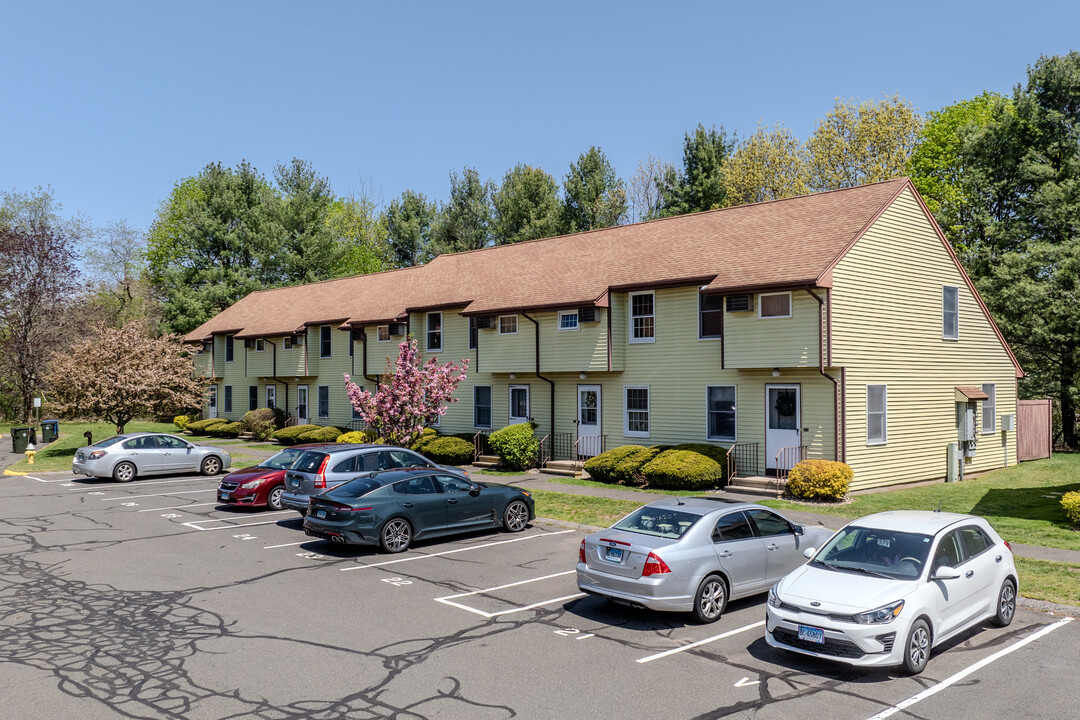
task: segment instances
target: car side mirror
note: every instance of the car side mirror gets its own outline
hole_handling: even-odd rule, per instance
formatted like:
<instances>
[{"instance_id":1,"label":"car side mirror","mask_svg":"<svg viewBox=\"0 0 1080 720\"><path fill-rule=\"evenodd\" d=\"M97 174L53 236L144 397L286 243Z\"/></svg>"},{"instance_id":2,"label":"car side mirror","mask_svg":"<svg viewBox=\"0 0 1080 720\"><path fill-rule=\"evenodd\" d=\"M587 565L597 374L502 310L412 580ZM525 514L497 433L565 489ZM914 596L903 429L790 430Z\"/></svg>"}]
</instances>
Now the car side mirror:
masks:
<instances>
[{"instance_id":1,"label":"car side mirror","mask_svg":"<svg viewBox=\"0 0 1080 720\"><path fill-rule=\"evenodd\" d=\"M961 574L959 570L953 567L947 566L941 566L932 573L931 578L933 580L950 580L959 578Z\"/></svg>"},{"instance_id":2,"label":"car side mirror","mask_svg":"<svg viewBox=\"0 0 1080 720\"><path fill-rule=\"evenodd\" d=\"M804 551L803 555L808 559L812 558L815 553L816 553L817 549L813 547L809 547Z\"/></svg>"},{"instance_id":3,"label":"car side mirror","mask_svg":"<svg viewBox=\"0 0 1080 720\"><path fill-rule=\"evenodd\" d=\"M479 495L482 489L477 485L474 484L470 487L469 494L474 497Z\"/></svg>"},{"instance_id":4,"label":"car side mirror","mask_svg":"<svg viewBox=\"0 0 1080 720\"><path fill-rule=\"evenodd\" d=\"M794 535L799 536L804 535L805 531L803 525L794 525L793 529Z\"/></svg>"}]
</instances>

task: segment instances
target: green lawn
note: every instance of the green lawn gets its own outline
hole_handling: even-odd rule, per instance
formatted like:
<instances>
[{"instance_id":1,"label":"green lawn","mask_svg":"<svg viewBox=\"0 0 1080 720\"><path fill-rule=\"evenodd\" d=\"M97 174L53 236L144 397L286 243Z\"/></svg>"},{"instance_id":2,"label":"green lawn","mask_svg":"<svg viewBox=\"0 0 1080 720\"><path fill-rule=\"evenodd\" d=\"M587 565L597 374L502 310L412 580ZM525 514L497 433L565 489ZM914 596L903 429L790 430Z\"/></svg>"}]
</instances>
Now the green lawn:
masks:
<instances>
[{"instance_id":1,"label":"green lawn","mask_svg":"<svg viewBox=\"0 0 1080 720\"><path fill-rule=\"evenodd\" d=\"M975 479L856 496L844 505L800 503L778 500L763 500L763 504L778 508L785 508L851 518L855 518L881 511L903 509L941 510L984 516L1004 539L1013 542L1075 550L1080 550L1080 532L1073 529L1060 504L1060 498L1063 493L1080 489L1080 453L1056 453L1051 459L1029 462L992 472Z\"/></svg>"},{"instance_id":2,"label":"green lawn","mask_svg":"<svg viewBox=\"0 0 1080 720\"><path fill-rule=\"evenodd\" d=\"M547 478L551 482L587 487L654 494L670 496L700 496L713 490L670 490L642 488L622 485L614 485L591 480L558 476ZM643 499L643 503L650 501Z\"/></svg>"},{"instance_id":3,"label":"green lawn","mask_svg":"<svg viewBox=\"0 0 1080 720\"><path fill-rule=\"evenodd\" d=\"M73 457L77 448L87 445L83 434L88 430L93 433L94 440L101 440L115 435L115 426L108 423L75 422L69 423L60 421L60 438L46 446L39 445L33 465L28 464L25 459L8 468L14 472L31 473L70 470ZM177 432L176 426L171 423L131 422L124 428L128 432ZM0 442L10 443L10 427L4 426L0 430L4 437Z\"/></svg>"},{"instance_id":4,"label":"green lawn","mask_svg":"<svg viewBox=\"0 0 1080 720\"><path fill-rule=\"evenodd\" d=\"M1080 564L1057 562L1017 557L1015 561L1020 578L1020 594L1025 597L1066 605L1080 606Z\"/></svg>"},{"instance_id":5,"label":"green lawn","mask_svg":"<svg viewBox=\"0 0 1080 720\"><path fill-rule=\"evenodd\" d=\"M546 491L529 490L535 501L536 516L601 527L607 527L643 504L630 501Z\"/></svg>"}]
</instances>

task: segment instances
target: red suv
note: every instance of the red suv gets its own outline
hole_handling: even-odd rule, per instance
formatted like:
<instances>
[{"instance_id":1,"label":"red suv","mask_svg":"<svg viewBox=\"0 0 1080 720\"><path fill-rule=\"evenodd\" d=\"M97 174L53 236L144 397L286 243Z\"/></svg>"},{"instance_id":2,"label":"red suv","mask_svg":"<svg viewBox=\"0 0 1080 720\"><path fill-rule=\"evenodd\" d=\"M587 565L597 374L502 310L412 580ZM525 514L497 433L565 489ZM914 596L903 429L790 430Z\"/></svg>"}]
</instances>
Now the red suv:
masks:
<instances>
[{"instance_id":1,"label":"red suv","mask_svg":"<svg viewBox=\"0 0 1080 720\"><path fill-rule=\"evenodd\" d=\"M280 498L285 489L284 478L286 470L307 450L329 447L334 447L335 443L325 443L290 446L257 465L237 470L224 477L219 484L217 495L220 502L239 506L262 507L272 510L280 510L285 509Z\"/></svg>"}]
</instances>

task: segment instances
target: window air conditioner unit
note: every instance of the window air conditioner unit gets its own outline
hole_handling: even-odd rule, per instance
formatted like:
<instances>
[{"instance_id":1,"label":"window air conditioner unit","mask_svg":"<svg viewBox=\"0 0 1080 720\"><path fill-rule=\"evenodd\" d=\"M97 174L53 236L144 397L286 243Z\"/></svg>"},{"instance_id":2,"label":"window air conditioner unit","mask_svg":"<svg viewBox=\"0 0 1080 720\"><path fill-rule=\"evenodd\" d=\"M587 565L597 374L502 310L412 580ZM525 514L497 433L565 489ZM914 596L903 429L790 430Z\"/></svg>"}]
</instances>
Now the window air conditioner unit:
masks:
<instances>
[{"instance_id":1,"label":"window air conditioner unit","mask_svg":"<svg viewBox=\"0 0 1080 720\"><path fill-rule=\"evenodd\" d=\"M254 339L244 339L244 345L245 349L252 349L255 347L255 343Z\"/></svg>"},{"instance_id":2,"label":"window air conditioner unit","mask_svg":"<svg viewBox=\"0 0 1080 720\"><path fill-rule=\"evenodd\" d=\"M588 322L599 322L595 307L584 307L578 309L578 317L579 323Z\"/></svg>"},{"instance_id":3,"label":"window air conditioner unit","mask_svg":"<svg viewBox=\"0 0 1080 720\"><path fill-rule=\"evenodd\" d=\"M494 318L491 316L480 316L476 318L476 327L479 329L491 329L494 325Z\"/></svg>"},{"instance_id":4,"label":"window air conditioner unit","mask_svg":"<svg viewBox=\"0 0 1080 720\"><path fill-rule=\"evenodd\" d=\"M741 295L732 295L726 297L726 308L727 312L744 312L753 310L753 296L749 294L743 294Z\"/></svg>"},{"instance_id":5,"label":"window air conditioner unit","mask_svg":"<svg viewBox=\"0 0 1080 720\"><path fill-rule=\"evenodd\" d=\"M388 325L389 336L400 336L404 335L404 325L400 323L393 323Z\"/></svg>"},{"instance_id":6,"label":"window air conditioner unit","mask_svg":"<svg viewBox=\"0 0 1080 720\"><path fill-rule=\"evenodd\" d=\"M291 341L293 346L302 346L304 343L304 334L298 334L293 336Z\"/></svg>"},{"instance_id":7,"label":"window air conditioner unit","mask_svg":"<svg viewBox=\"0 0 1080 720\"><path fill-rule=\"evenodd\" d=\"M356 329L350 329L350 341L355 343L363 340L363 331Z\"/></svg>"}]
</instances>

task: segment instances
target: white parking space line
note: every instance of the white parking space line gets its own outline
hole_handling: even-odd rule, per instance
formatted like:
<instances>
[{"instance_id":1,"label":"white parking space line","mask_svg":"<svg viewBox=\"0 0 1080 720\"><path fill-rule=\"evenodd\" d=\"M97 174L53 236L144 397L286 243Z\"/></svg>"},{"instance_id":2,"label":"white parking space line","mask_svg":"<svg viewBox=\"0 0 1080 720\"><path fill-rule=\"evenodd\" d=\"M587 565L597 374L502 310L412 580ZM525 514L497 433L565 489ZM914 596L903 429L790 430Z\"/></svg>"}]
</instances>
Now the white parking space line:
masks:
<instances>
[{"instance_id":1,"label":"white parking space line","mask_svg":"<svg viewBox=\"0 0 1080 720\"><path fill-rule=\"evenodd\" d=\"M39 478L34 476L26 475L22 477L26 479L33 480L43 483L55 483L70 482L73 478L67 477L56 479L48 480Z\"/></svg>"},{"instance_id":2,"label":"white parking space line","mask_svg":"<svg viewBox=\"0 0 1080 720\"><path fill-rule=\"evenodd\" d=\"M178 483L198 481L207 479L208 478L188 478L171 480L155 481L137 481L137 487L141 487L153 485ZM108 488L118 488L123 485L116 483L109 485L99 485L77 488L68 491L73 493L99 490L103 487ZM125 484L124 486L131 487Z\"/></svg>"},{"instance_id":3,"label":"white parking space line","mask_svg":"<svg viewBox=\"0 0 1080 720\"><path fill-rule=\"evenodd\" d=\"M158 497L162 497L209 492L217 492L216 488L205 489L186 491L168 492L164 493L137 495L129 495L105 498L97 498L101 501L111 501L128 500L137 498Z\"/></svg>"},{"instance_id":4,"label":"white parking space line","mask_svg":"<svg viewBox=\"0 0 1080 720\"><path fill-rule=\"evenodd\" d=\"M274 549L284 547L288 547L300 545L310 542L310 539L304 541L289 543L268 546L264 546L263 549Z\"/></svg>"},{"instance_id":5,"label":"white parking space line","mask_svg":"<svg viewBox=\"0 0 1080 720\"><path fill-rule=\"evenodd\" d=\"M216 502L211 502L207 503L198 503L176 506L172 506L140 510L136 512L151 512L163 510L182 509L212 505L216 505L221 504Z\"/></svg>"},{"instance_id":6,"label":"white parking space line","mask_svg":"<svg viewBox=\"0 0 1080 720\"><path fill-rule=\"evenodd\" d=\"M477 595L486 594L497 590L514 587L575 573L576 569L558 573L469 592L456 594L435 599L435 601L462 609L489 618L520 612L543 606L581 597L586 594L580 593L542 601L519 607L493 612L486 612L461 603L453 602L455 599Z\"/></svg>"},{"instance_id":7,"label":"white parking space line","mask_svg":"<svg viewBox=\"0 0 1080 720\"><path fill-rule=\"evenodd\" d=\"M637 659L636 663L646 663L672 655L690 650L715 641L741 633L764 625L765 621L763 620L758 622L716 635L687 645L672 649L652 655Z\"/></svg>"},{"instance_id":8,"label":"white parking space line","mask_svg":"<svg viewBox=\"0 0 1080 720\"><path fill-rule=\"evenodd\" d=\"M202 527L201 524L212 523L226 523L230 518L219 518L215 519L207 519L183 523L181 524L199 531L206 531L223 530L261 525L272 524L276 523L276 520L271 520L248 523L228 524L218 527ZM281 514L297 514L292 510L285 510L275 512L263 513L262 517Z\"/></svg>"},{"instance_id":9,"label":"white parking space line","mask_svg":"<svg viewBox=\"0 0 1080 720\"><path fill-rule=\"evenodd\" d=\"M979 661L967 668L891 707L873 716L868 720L883 720L945 689L991 663L1069 623L1074 618L1065 618L1055 623L1046 626L1037 632Z\"/></svg>"},{"instance_id":10,"label":"white parking space line","mask_svg":"<svg viewBox=\"0 0 1080 720\"><path fill-rule=\"evenodd\" d=\"M378 567L448 555L511 543L556 536L577 531L571 530L559 531L515 538L508 540L480 544L441 552L412 556L376 563L358 565L341 569L341 571L347 571Z\"/></svg>"}]
</instances>

